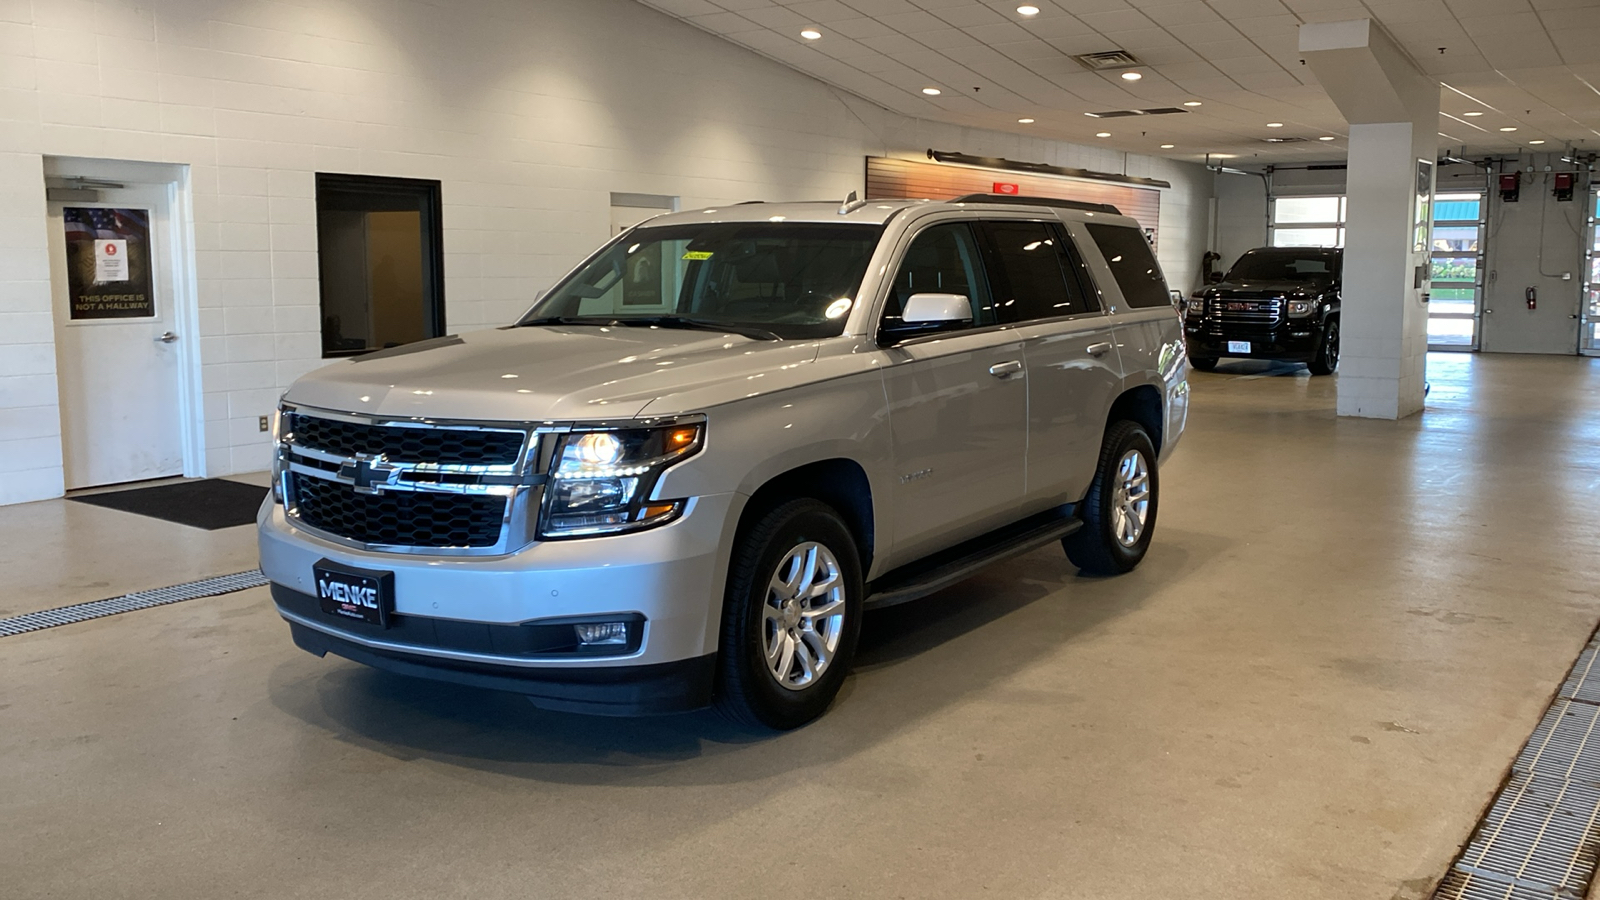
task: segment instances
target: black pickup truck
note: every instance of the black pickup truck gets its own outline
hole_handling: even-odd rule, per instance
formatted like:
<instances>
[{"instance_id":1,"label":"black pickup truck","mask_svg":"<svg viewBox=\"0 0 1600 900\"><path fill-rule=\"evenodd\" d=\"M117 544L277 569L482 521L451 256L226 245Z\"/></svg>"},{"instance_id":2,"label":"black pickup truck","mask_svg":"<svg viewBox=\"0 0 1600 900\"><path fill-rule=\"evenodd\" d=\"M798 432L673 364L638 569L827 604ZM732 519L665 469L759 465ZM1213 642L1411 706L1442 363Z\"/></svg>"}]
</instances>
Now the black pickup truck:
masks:
<instances>
[{"instance_id":1,"label":"black pickup truck","mask_svg":"<svg viewBox=\"0 0 1600 900\"><path fill-rule=\"evenodd\" d=\"M1257 248L1244 253L1220 281L1194 294L1185 305L1184 318L1187 351L1191 365L1202 371L1212 371L1221 356L1305 362L1314 376L1334 373L1338 363L1342 249L1319 248Z\"/></svg>"}]
</instances>

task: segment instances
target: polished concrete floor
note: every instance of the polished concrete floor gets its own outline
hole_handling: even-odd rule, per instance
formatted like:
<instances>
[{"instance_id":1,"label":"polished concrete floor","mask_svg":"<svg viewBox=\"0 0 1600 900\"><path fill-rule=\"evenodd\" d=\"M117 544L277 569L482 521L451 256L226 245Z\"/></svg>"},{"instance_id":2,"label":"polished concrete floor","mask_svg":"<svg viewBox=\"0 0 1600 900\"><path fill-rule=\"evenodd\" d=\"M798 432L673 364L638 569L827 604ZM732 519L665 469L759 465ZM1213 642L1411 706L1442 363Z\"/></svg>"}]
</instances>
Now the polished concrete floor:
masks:
<instances>
[{"instance_id":1,"label":"polished concrete floor","mask_svg":"<svg viewBox=\"0 0 1600 900\"><path fill-rule=\"evenodd\" d=\"M0 640L0 896L13 897L509 898L834 896L947 897L1418 898L1445 869L1599 617L1600 362L1570 358L1434 356L1428 412L1401 422L1335 420L1333 383L1292 367L1231 363L1196 377L1191 433L1163 474L1163 503L1155 545L1143 568L1121 579L1084 580L1050 547L919 603L871 616L860 666L833 711L813 726L782 736L738 732L707 713L652 720L609 720L539 712L516 697L409 680L298 652L260 589ZM53 502L0 509L6 608L41 608L248 566L249 528L210 535L97 508Z\"/></svg>"}]
</instances>

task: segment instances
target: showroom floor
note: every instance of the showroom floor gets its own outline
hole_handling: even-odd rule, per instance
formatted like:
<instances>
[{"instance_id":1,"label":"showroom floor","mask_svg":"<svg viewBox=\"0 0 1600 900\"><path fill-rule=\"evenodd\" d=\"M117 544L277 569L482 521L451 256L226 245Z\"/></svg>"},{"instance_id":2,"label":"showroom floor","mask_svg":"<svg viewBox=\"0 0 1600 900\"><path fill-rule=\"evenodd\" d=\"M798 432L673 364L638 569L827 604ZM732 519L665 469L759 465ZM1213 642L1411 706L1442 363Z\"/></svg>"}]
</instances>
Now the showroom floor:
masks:
<instances>
[{"instance_id":1,"label":"showroom floor","mask_svg":"<svg viewBox=\"0 0 1600 900\"><path fill-rule=\"evenodd\" d=\"M1334 419L1334 383L1292 367L1230 362L1196 377L1191 433L1168 468L1156 544L1142 569L1116 580L1081 580L1051 547L926 600L869 617L859 670L824 720L783 736L738 732L707 713L653 720L612 720L539 712L517 697L406 679L297 651L262 588L0 639L0 860L6 897L310 898L843 896L950 897L1417 898L1446 868L1599 618L1600 361L1571 358L1434 355L1428 412L1399 423ZM250 567L250 528L208 533L85 505L53 501L0 509L2 616Z\"/></svg>"}]
</instances>

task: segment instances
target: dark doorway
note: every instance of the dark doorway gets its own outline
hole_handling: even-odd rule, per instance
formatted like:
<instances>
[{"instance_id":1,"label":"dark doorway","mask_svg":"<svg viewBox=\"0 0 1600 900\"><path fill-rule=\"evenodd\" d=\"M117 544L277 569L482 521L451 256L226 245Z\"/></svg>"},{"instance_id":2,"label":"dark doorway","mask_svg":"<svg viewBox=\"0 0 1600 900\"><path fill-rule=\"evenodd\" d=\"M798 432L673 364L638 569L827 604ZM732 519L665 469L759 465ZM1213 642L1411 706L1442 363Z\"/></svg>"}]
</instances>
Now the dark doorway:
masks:
<instances>
[{"instance_id":1,"label":"dark doorway","mask_svg":"<svg viewBox=\"0 0 1600 900\"><path fill-rule=\"evenodd\" d=\"M317 173L316 180L321 318L324 357L346 356L443 335L445 330L440 182L427 180Z\"/></svg>"}]
</instances>

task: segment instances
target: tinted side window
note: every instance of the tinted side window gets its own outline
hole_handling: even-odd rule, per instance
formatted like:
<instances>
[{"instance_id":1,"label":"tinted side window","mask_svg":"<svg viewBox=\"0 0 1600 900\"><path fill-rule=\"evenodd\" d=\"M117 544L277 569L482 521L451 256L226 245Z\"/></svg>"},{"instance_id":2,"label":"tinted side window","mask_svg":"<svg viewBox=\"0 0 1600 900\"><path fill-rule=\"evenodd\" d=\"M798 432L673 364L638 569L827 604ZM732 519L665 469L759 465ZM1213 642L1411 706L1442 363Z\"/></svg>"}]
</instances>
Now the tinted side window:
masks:
<instances>
[{"instance_id":1,"label":"tinted side window","mask_svg":"<svg viewBox=\"0 0 1600 900\"><path fill-rule=\"evenodd\" d=\"M1098 307L1087 299L1072 275L1063 233L1046 222L986 222L991 242L997 271L996 299L997 309L1003 321L1020 321L1057 317L1092 311Z\"/></svg>"},{"instance_id":2,"label":"tinted side window","mask_svg":"<svg viewBox=\"0 0 1600 900\"><path fill-rule=\"evenodd\" d=\"M932 226L914 238L896 275L884 312L885 322L897 322L906 300L915 293L948 293L964 295L970 301L975 327L995 323L995 313L978 246L970 226L964 222Z\"/></svg>"},{"instance_id":3,"label":"tinted side window","mask_svg":"<svg viewBox=\"0 0 1600 900\"><path fill-rule=\"evenodd\" d=\"M1089 223L1086 228L1097 245L1111 270L1128 306L1134 308L1170 306L1172 301L1162 272L1152 253L1148 242L1139 230L1131 227Z\"/></svg>"}]
</instances>

